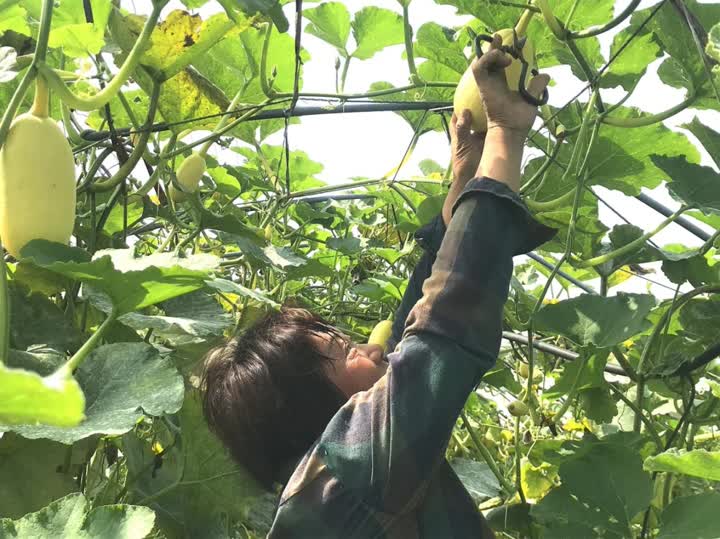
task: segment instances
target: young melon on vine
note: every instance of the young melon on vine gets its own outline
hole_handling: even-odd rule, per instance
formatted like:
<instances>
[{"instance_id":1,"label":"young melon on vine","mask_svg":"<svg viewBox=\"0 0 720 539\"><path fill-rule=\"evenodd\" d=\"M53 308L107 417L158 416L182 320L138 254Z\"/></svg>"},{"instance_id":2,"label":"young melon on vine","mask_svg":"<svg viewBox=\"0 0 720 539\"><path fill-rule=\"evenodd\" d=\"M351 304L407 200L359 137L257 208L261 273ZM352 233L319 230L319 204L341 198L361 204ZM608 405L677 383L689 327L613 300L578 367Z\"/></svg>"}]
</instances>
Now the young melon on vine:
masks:
<instances>
[{"instance_id":1,"label":"young melon on vine","mask_svg":"<svg viewBox=\"0 0 720 539\"><path fill-rule=\"evenodd\" d=\"M387 352L387 344L392 333L392 320L382 320L373 329L368 340L368 344L378 345L383 347Z\"/></svg>"},{"instance_id":2,"label":"young melon on vine","mask_svg":"<svg viewBox=\"0 0 720 539\"><path fill-rule=\"evenodd\" d=\"M18 258L22 248L31 240L38 239L67 243L72 235L75 220L76 196L75 168L72 150L65 136L57 124L48 114L48 92L44 81L40 78L37 82L35 100L30 111L16 117L10 127L4 144L0 152L0 238L4 246L11 255Z\"/></svg>"},{"instance_id":3,"label":"young melon on vine","mask_svg":"<svg viewBox=\"0 0 720 539\"><path fill-rule=\"evenodd\" d=\"M472 129L477 132L487 132L487 119L480 94L471 65L466 69L459 82L454 95L454 112L459 117L464 109L470 109L472 116ZM515 28L502 29L495 33L501 36L503 45L513 45L515 33L520 38L524 37L532 15L532 11L522 16ZM509 88L514 91L518 91L522 68L522 63L520 59L514 58L511 64L504 70ZM530 41L526 41L522 49L522 57L533 67L534 57L534 46ZM490 44L486 42L482 45L483 54L489 50Z\"/></svg>"},{"instance_id":4,"label":"young melon on vine","mask_svg":"<svg viewBox=\"0 0 720 539\"><path fill-rule=\"evenodd\" d=\"M193 193L197 190L200 181L206 169L206 162L201 152L194 152L182 162L176 173L177 181L184 191L179 191L171 184L169 190L171 198L176 202L180 202L186 199L185 193Z\"/></svg>"}]
</instances>

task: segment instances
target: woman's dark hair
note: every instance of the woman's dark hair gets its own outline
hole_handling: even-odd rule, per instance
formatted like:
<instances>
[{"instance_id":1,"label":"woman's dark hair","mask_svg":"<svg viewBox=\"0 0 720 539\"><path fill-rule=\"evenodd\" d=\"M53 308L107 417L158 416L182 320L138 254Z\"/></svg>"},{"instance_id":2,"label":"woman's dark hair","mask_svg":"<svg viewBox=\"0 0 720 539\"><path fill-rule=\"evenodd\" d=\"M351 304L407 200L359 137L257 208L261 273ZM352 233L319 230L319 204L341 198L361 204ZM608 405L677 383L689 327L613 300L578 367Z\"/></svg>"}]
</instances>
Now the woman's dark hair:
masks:
<instances>
[{"instance_id":1,"label":"woman's dark hair","mask_svg":"<svg viewBox=\"0 0 720 539\"><path fill-rule=\"evenodd\" d=\"M333 360L319 352L312 337L324 334L342 345L346 338L337 330L319 317L302 308L284 307L279 311L268 314L241 335L210 351L206 356L202 382L204 415L209 425L229 450L232 456L268 489L293 459L301 457L321 434L332 417L347 400L326 374Z\"/></svg>"}]
</instances>

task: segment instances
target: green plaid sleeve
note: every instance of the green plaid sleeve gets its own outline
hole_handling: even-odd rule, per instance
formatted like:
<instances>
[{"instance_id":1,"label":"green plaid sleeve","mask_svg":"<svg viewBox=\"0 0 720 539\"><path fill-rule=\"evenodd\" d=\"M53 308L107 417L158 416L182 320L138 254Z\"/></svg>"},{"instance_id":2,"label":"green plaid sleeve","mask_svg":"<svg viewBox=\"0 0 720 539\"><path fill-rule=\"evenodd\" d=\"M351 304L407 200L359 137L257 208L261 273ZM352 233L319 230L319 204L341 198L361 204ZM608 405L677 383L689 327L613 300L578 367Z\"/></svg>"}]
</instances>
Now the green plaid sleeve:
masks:
<instances>
[{"instance_id":1,"label":"green plaid sleeve","mask_svg":"<svg viewBox=\"0 0 720 539\"><path fill-rule=\"evenodd\" d=\"M294 520L295 531L304 521L317 536L396 537L388 532L414 510L424 497L428 485L441 462L453 426L468 396L480 379L495 363L501 340L502 314L513 266L512 257L531 249L552 237L554 231L534 221L519 198L504 185L489 179L477 179L470 182L460 197L429 277L423 284L423 296L410 312L400 345L388 358L390 364L386 375L368 391L357 394L336 414L317 443L297 469L283 495L276 522L279 530L285 510L287 522ZM324 536L321 530L334 530Z\"/></svg>"}]
</instances>

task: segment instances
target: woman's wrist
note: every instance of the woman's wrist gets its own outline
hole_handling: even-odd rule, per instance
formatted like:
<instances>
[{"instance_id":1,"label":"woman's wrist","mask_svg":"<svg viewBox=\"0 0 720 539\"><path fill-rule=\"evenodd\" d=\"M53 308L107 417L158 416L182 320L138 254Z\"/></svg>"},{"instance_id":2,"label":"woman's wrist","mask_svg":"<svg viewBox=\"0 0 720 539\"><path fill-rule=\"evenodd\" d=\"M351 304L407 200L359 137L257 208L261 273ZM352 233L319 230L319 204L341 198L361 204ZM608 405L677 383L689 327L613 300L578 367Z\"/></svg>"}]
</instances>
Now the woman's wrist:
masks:
<instances>
[{"instance_id":1,"label":"woman's wrist","mask_svg":"<svg viewBox=\"0 0 720 539\"><path fill-rule=\"evenodd\" d=\"M521 178L521 164L526 134L518 130L497 126L491 126L486 136L485 147L477 172L477 176L484 176L506 184L514 191L519 191Z\"/></svg>"}]
</instances>

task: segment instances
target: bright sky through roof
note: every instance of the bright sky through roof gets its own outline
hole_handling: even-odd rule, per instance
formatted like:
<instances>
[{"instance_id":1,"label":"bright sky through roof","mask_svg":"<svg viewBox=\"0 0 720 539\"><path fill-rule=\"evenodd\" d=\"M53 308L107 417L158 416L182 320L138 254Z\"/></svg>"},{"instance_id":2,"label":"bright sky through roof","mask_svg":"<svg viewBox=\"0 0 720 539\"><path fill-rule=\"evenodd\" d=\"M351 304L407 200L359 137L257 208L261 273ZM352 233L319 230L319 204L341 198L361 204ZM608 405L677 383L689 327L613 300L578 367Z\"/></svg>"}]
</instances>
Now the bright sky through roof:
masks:
<instances>
[{"instance_id":1,"label":"bright sky through roof","mask_svg":"<svg viewBox=\"0 0 720 539\"><path fill-rule=\"evenodd\" d=\"M374 112L303 117L299 125L292 125L289 130L290 149L301 149L326 168L317 177L331 184L348 181L352 177L379 177L398 165L413 134L411 127L399 115L389 112ZM367 61L351 61L345 87L347 93L366 92L373 81L387 81L396 86L408 85L408 68L402 56L404 45L396 45L385 49ZM302 45L309 51L311 58L304 66L302 90L334 93L336 52L333 47L305 32L302 37ZM656 71L663 59L658 59L625 105L638 107L650 113L660 112L683 100L685 92L665 85L657 78ZM596 192L632 223L646 230L653 228L665 218L640 202L621 193L599 187ZM436 4L430 0L414 0L409 7L411 22L415 31L425 22L435 22L449 27L462 25L473 18L466 15L456 15L454 7ZM449 147L444 133L429 133L422 136L410 160L400 172L400 178L420 174L418 162L429 157L445 166L449 159ZM584 86L573 76L568 67L546 69L556 83L550 90L550 105L562 106ZM684 111L664 123L675 130L698 114L705 124L720 132L720 113L713 111L698 111L690 109ZM653 239L657 244L680 243L697 247L703 242L677 225L671 225ZM371 2L343 0L351 14L368 5L373 5L401 12L397 0L375 0ZM612 290L644 292L649 282L633 277ZM646 193L675 210L679 206L662 186ZM614 35L628 25L628 21L600 37L601 49L607 59ZM598 204L601 219L608 227L625 222L602 204ZM673 297L673 288L652 285L651 292L661 298ZM212 1L197 11L203 18L221 9L219 4ZM660 264L647 264L657 271L648 278L672 286L659 269ZM294 1L283 7L290 22L290 35L294 32ZM713 166L710 158L693 136L685 131L701 152L703 165ZM625 94L620 90L602 90L606 100L612 101ZM144 2L123 0L122 4L137 13ZM179 0L172 0L163 12L185 8ZM615 14L623 10L631 0L616 0ZM277 133L266 141L272 144L282 144L282 133ZM643 0L638 9L654 6L658 0ZM587 8L591 1L580 2L580 9ZM316 6L318 2L304 4L306 8Z\"/></svg>"}]
</instances>

